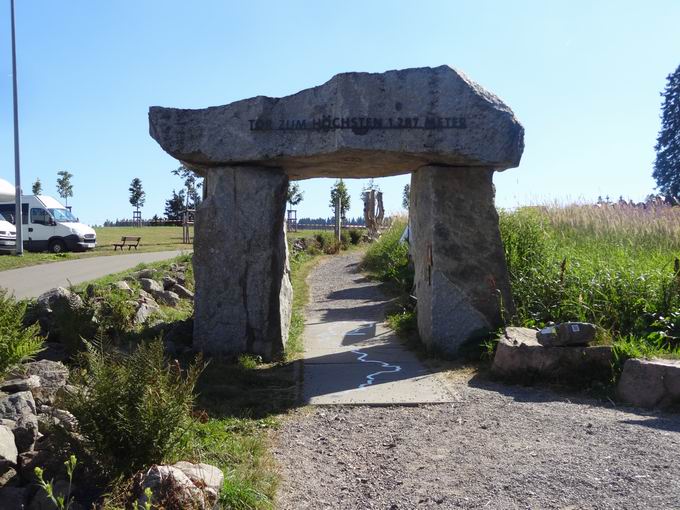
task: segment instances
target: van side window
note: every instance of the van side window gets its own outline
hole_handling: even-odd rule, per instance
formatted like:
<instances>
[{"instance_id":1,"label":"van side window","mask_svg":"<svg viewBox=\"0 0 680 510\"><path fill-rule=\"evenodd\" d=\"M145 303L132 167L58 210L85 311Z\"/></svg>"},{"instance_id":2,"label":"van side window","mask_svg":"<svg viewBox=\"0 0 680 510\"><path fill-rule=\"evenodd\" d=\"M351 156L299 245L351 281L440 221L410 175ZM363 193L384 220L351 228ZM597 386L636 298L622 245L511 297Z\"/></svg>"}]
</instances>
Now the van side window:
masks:
<instances>
[{"instance_id":1,"label":"van side window","mask_svg":"<svg viewBox=\"0 0 680 510\"><path fill-rule=\"evenodd\" d=\"M41 208L31 208L30 214L31 218L31 223L36 224L45 225L49 225L49 216L46 210Z\"/></svg>"},{"instance_id":2,"label":"van side window","mask_svg":"<svg viewBox=\"0 0 680 510\"><path fill-rule=\"evenodd\" d=\"M16 224L15 219L15 204L0 204L0 210L5 218L13 224ZM29 207L27 203L22 203L22 224L28 224L28 219Z\"/></svg>"}]
</instances>

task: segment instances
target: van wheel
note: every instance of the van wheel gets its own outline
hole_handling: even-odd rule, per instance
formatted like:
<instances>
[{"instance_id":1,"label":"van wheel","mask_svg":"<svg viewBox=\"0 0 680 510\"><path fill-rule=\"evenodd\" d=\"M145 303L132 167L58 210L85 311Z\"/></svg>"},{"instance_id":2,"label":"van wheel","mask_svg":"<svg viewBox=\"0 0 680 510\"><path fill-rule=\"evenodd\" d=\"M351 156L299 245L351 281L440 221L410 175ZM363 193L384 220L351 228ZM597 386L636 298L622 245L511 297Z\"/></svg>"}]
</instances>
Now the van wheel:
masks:
<instances>
[{"instance_id":1,"label":"van wheel","mask_svg":"<svg viewBox=\"0 0 680 510\"><path fill-rule=\"evenodd\" d=\"M60 240L54 240L50 242L49 249L50 252L56 254L62 253L66 251L66 247L64 242Z\"/></svg>"}]
</instances>

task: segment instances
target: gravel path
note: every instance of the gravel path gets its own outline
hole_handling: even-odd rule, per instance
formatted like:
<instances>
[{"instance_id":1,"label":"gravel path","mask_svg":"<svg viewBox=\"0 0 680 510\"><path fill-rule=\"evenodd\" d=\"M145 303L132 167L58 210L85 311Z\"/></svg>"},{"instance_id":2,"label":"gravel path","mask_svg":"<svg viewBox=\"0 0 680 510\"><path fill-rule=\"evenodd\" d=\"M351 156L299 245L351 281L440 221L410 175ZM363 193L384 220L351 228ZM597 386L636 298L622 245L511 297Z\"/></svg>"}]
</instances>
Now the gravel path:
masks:
<instances>
[{"instance_id":1,"label":"gravel path","mask_svg":"<svg viewBox=\"0 0 680 510\"><path fill-rule=\"evenodd\" d=\"M680 508L680 415L649 413L531 388L504 386L455 372L446 376L449 389L456 397L456 403L413 407L306 407L291 414L278 434L274 453L284 477L279 491L279 509L356 509L465 508L506 509L663 509ZM349 279L358 278L351 270L360 255L355 253L331 258L310 275L312 307L328 307L327 296ZM377 289L366 290L365 299L344 301L345 309L380 310L385 305Z\"/></svg>"}]
</instances>

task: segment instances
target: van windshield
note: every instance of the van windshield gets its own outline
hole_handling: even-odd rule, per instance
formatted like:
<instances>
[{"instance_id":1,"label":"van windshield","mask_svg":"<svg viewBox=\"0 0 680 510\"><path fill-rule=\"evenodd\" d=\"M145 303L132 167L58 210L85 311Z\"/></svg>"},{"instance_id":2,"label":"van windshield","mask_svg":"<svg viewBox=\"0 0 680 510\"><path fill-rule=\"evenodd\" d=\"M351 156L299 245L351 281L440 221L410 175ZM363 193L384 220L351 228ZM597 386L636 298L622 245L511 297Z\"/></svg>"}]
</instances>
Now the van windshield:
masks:
<instances>
[{"instance_id":1,"label":"van windshield","mask_svg":"<svg viewBox=\"0 0 680 510\"><path fill-rule=\"evenodd\" d=\"M48 209L50 213L57 222L77 222L77 220L68 209Z\"/></svg>"}]
</instances>

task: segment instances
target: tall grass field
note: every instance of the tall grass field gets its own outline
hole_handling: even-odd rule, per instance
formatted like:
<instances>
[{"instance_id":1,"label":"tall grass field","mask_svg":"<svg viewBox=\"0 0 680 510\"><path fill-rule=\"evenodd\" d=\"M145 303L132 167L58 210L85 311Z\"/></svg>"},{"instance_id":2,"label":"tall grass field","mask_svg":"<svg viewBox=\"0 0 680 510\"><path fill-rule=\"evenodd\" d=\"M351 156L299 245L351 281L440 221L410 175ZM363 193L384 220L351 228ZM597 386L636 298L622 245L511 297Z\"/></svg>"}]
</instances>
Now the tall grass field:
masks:
<instances>
[{"instance_id":1,"label":"tall grass field","mask_svg":"<svg viewBox=\"0 0 680 510\"><path fill-rule=\"evenodd\" d=\"M554 204L499 212L501 233L517 312L515 316L507 319L509 324L540 328L549 322L576 321L592 322L600 327L602 340L614 343L616 355L620 361L628 357L680 357L680 207L661 206L644 208L614 205L567 205ZM397 241L405 224L398 221L368 252L365 262L367 269L383 280L401 284L404 291L410 291L404 249Z\"/></svg>"}]
</instances>

